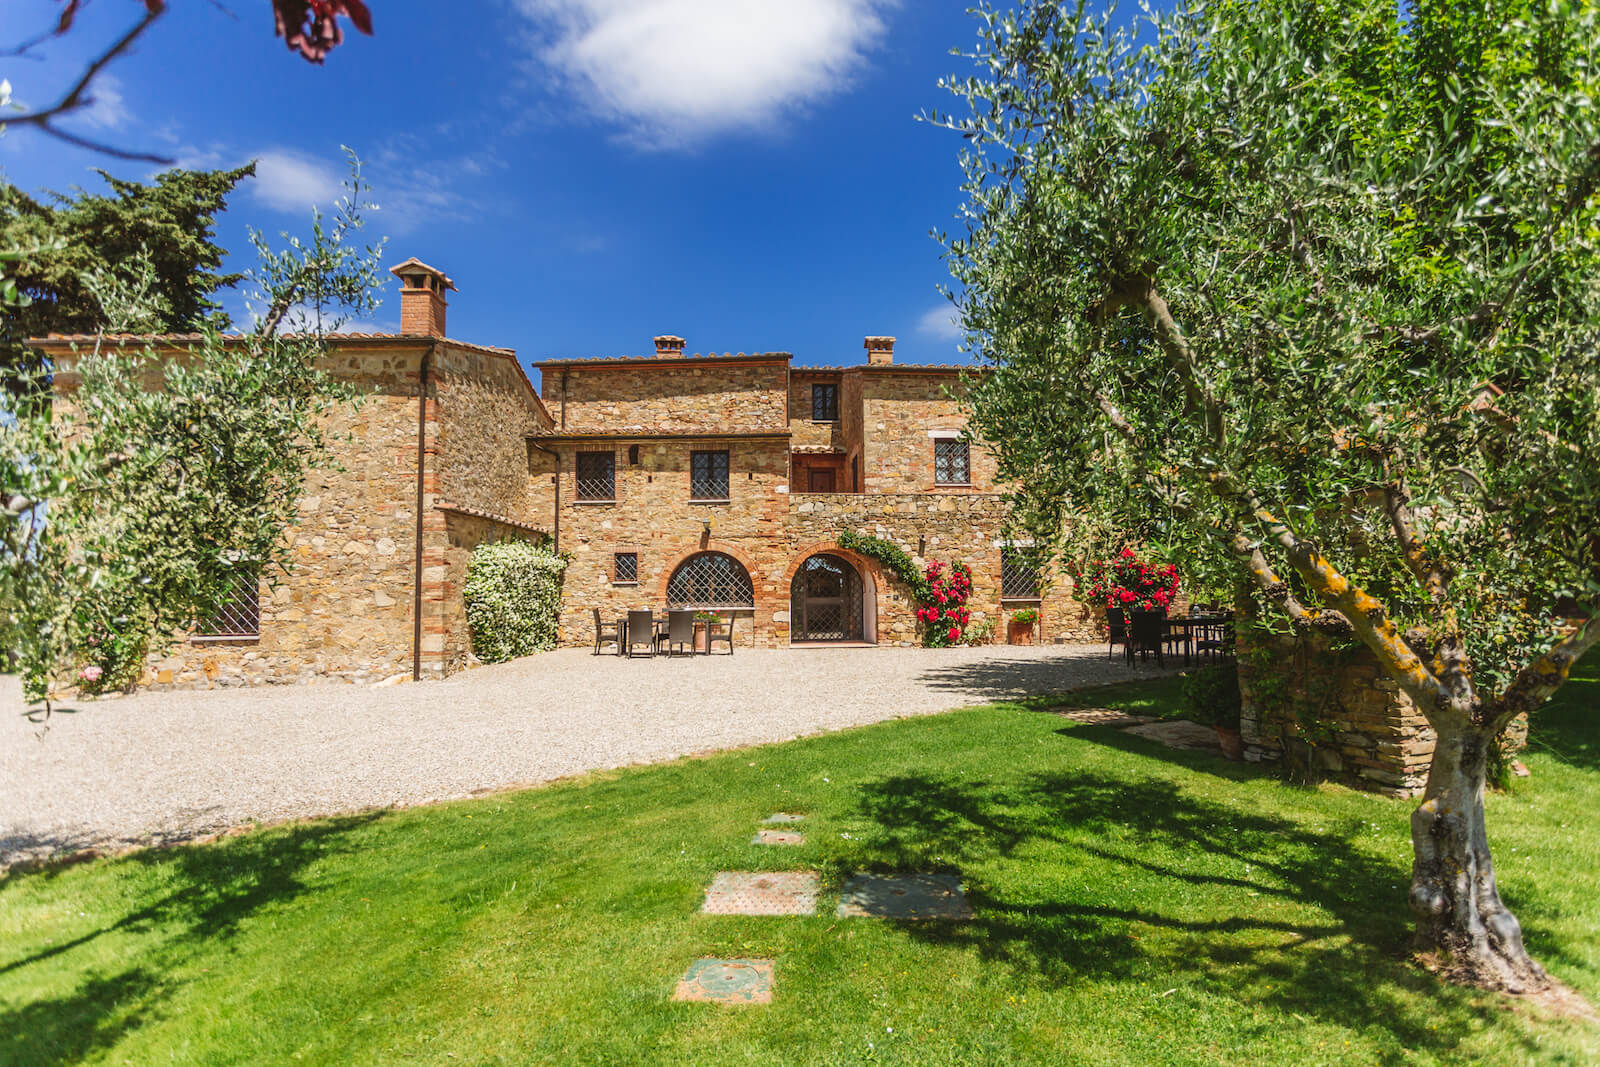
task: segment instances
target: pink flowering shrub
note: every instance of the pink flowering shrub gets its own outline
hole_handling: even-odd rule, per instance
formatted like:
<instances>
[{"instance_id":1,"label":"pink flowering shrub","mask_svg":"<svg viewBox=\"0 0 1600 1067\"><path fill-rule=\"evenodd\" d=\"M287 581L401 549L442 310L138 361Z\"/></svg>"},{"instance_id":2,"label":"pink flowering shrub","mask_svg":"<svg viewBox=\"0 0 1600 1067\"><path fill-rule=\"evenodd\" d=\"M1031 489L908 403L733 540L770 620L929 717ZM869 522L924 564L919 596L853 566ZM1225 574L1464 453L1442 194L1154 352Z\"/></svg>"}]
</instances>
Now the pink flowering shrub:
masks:
<instances>
[{"instance_id":1,"label":"pink flowering shrub","mask_svg":"<svg viewBox=\"0 0 1600 1067\"><path fill-rule=\"evenodd\" d=\"M930 561L925 574L929 592L928 598L917 611L917 617L924 627L924 646L929 647L948 647L958 643L970 620L970 613L966 606L972 590L970 569L962 563L953 563L948 566L938 561Z\"/></svg>"},{"instance_id":2,"label":"pink flowering shrub","mask_svg":"<svg viewBox=\"0 0 1600 1067\"><path fill-rule=\"evenodd\" d=\"M1131 548L1123 548L1113 560L1099 560L1090 564L1079 579L1084 603L1102 605L1108 608L1121 608L1125 611L1167 611L1179 592L1180 578L1175 564L1159 565L1140 560Z\"/></svg>"}]
</instances>

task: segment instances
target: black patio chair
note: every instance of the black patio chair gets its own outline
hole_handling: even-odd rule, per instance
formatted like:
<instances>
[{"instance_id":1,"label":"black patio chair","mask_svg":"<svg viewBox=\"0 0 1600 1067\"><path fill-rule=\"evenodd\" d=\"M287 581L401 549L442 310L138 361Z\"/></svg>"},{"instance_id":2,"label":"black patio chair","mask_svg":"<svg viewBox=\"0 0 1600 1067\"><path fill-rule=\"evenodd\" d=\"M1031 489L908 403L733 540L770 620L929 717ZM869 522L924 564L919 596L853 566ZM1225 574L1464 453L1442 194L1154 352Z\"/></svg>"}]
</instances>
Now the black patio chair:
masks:
<instances>
[{"instance_id":1,"label":"black patio chair","mask_svg":"<svg viewBox=\"0 0 1600 1067\"><path fill-rule=\"evenodd\" d=\"M1214 622L1206 624L1203 628L1196 643L1196 652L1208 659L1231 657L1233 648L1233 624L1231 619L1220 618Z\"/></svg>"},{"instance_id":2,"label":"black patio chair","mask_svg":"<svg viewBox=\"0 0 1600 1067\"><path fill-rule=\"evenodd\" d=\"M598 656L604 643L612 643L615 647L615 655L621 655L623 651L621 632L623 628L621 620L615 620L609 623L603 621L598 608L594 608L595 643L594 654Z\"/></svg>"},{"instance_id":3,"label":"black patio chair","mask_svg":"<svg viewBox=\"0 0 1600 1067\"><path fill-rule=\"evenodd\" d=\"M680 649L684 654L693 655L695 612L674 610L668 612L668 631L663 643L666 654L670 656Z\"/></svg>"},{"instance_id":4,"label":"black patio chair","mask_svg":"<svg viewBox=\"0 0 1600 1067\"><path fill-rule=\"evenodd\" d=\"M1158 666L1165 667L1163 650L1166 627L1164 615L1158 612L1144 612L1136 611L1131 614L1129 626L1129 643L1130 655L1137 653L1141 659L1147 659L1149 654L1154 651Z\"/></svg>"},{"instance_id":5,"label":"black patio chair","mask_svg":"<svg viewBox=\"0 0 1600 1067\"><path fill-rule=\"evenodd\" d=\"M634 648L645 647L647 656L654 657L657 647L656 630L651 609L628 611L626 645L626 653L629 658L634 657Z\"/></svg>"},{"instance_id":6,"label":"black patio chair","mask_svg":"<svg viewBox=\"0 0 1600 1067\"><path fill-rule=\"evenodd\" d=\"M735 617L729 616L726 620L718 619L707 622L707 639L706 650L709 654L716 642L726 643L729 655L733 654L734 649L733 638L733 632Z\"/></svg>"},{"instance_id":7,"label":"black patio chair","mask_svg":"<svg viewBox=\"0 0 1600 1067\"><path fill-rule=\"evenodd\" d=\"M1108 660L1119 644L1123 647L1124 657L1131 660L1132 652L1128 642L1128 629L1125 614L1121 608L1108 608L1106 615L1108 630Z\"/></svg>"}]
</instances>

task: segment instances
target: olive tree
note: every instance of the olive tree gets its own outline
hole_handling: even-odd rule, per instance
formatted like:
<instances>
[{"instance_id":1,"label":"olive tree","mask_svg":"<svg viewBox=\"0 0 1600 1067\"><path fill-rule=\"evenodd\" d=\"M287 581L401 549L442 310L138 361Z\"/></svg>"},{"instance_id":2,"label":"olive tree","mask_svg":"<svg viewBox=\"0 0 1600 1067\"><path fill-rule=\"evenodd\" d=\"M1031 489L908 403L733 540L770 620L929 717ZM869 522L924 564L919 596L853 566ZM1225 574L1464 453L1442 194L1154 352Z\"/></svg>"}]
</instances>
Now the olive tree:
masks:
<instances>
[{"instance_id":1,"label":"olive tree","mask_svg":"<svg viewBox=\"0 0 1600 1067\"><path fill-rule=\"evenodd\" d=\"M28 697L41 700L65 671L92 690L135 684L148 652L218 610L241 583L271 582L293 564L292 547L281 535L295 517L307 470L332 465L326 418L336 406L360 399L324 368L325 334L347 315L375 308L381 246L360 246L364 188L357 169L333 216L314 215L310 239L289 238L279 250L255 233L259 264L251 274L259 317L249 332L225 336L211 320L173 345L145 335L167 320L152 256L137 254L113 273L93 270L81 282L100 305L99 328L81 345L73 366L51 367L57 401L53 411L22 401L36 385L0 390L0 641L18 657Z\"/></svg>"},{"instance_id":2,"label":"olive tree","mask_svg":"<svg viewBox=\"0 0 1600 1067\"><path fill-rule=\"evenodd\" d=\"M1345 633L1365 644L1438 733L1425 795L1413 818L1414 868L1409 897L1420 947L1456 978L1492 988L1531 991L1548 983L1497 889L1484 820L1485 757L1506 723L1541 706L1600 635L1600 136L1593 95L1600 80L1593 1L1436 0L1324 3L1234 0L1125 19L1047 0L1027 0L1016 13L980 7L974 76L946 81L963 107L928 118L963 135L967 199L959 232L945 239L970 346L993 368L969 394L975 430L998 446L1002 470L1044 526L1078 514L1091 524L1154 529L1196 569L1249 579L1262 606L1288 627Z\"/></svg>"}]
</instances>

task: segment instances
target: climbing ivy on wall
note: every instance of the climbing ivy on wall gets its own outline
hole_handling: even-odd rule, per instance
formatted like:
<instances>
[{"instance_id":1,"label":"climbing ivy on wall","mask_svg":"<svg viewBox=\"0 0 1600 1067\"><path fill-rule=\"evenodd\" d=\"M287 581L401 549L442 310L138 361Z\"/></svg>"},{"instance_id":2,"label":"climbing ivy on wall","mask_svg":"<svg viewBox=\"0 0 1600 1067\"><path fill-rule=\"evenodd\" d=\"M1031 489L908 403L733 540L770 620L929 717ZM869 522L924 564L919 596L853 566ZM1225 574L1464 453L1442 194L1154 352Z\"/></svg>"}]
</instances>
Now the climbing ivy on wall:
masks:
<instances>
[{"instance_id":1,"label":"climbing ivy on wall","mask_svg":"<svg viewBox=\"0 0 1600 1067\"><path fill-rule=\"evenodd\" d=\"M474 654L485 663L495 663L555 647L562 580L567 560L538 545L523 541L484 542L474 549L469 561L463 593Z\"/></svg>"},{"instance_id":2,"label":"climbing ivy on wall","mask_svg":"<svg viewBox=\"0 0 1600 1067\"><path fill-rule=\"evenodd\" d=\"M847 530L838 535L837 542L840 547L875 560L884 566L910 590L919 603L926 604L933 599L932 589L922 571L907 553L894 543L888 540Z\"/></svg>"},{"instance_id":3,"label":"climbing ivy on wall","mask_svg":"<svg viewBox=\"0 0 1600 1067\"><path fill-rule=\"evenodd\" d=\"M907 587L920 606L916 616L923 627L923 642L930 647L946 647L960 642L971 617L964 606L971 590L970 570L964 563L952 562L948 566L934 561L925 573L903 549L887 540L845 529L836 539L840 547L875 560L881 564Z\"/></svg>"}]
</instances>

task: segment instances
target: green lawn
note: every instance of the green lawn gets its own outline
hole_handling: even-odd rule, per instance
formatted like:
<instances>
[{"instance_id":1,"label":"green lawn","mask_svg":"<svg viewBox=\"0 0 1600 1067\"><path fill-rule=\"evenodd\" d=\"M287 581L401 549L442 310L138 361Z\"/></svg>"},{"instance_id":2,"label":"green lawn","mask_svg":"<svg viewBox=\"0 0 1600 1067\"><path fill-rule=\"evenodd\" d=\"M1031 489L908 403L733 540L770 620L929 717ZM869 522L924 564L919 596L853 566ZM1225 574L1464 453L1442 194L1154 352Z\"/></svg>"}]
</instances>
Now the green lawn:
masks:
<instances>
[{"instance_id":1,"label":"green lawn","mask_svg":"<svg viewBox=\"0 0 1600 1067\"><path fill-rule=\"evenodd\" d=\"M1405 962L1408 805L1332 787L1301 789L1207 757L1182 754L1017 704L1004 704L444 806L316 822L246 834L214 845L155 851L0 880L0 1061L426 1063L1259 1063L1596 1062L1600 1031L1440 984ZM1502 888L1525 922L1533 951L1568 983L1600 1002L1600 826L1592 816L1600 773L1599 664L1536 721L1531 778L1490 802ZM814 866L835 887L854 869L959 872L978 914L966 924L897 924L833 917L831 899L817 918L736 918L696 914L714 871ZM669 1001L677 976L699 955L775 957L778 993L772 1006L729 1008ZM801 849L762 850L747 844L760 818L779 809L807 812L809 840ZM1163 689L1095 691L1081 700L1150 710L1173 696L1170 682Z\"/></svg>"}]
</instances>

